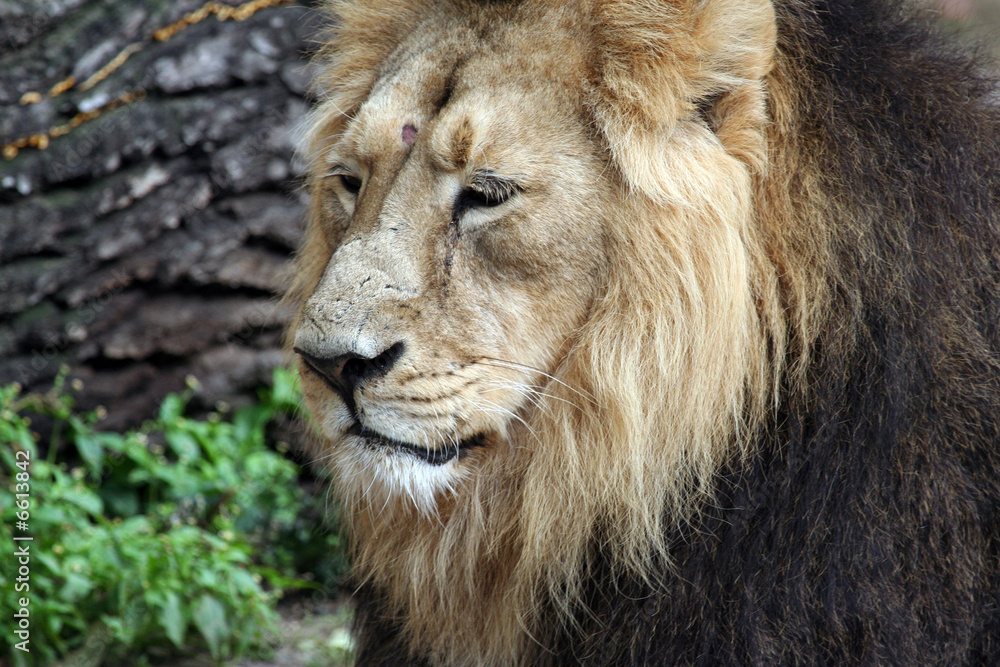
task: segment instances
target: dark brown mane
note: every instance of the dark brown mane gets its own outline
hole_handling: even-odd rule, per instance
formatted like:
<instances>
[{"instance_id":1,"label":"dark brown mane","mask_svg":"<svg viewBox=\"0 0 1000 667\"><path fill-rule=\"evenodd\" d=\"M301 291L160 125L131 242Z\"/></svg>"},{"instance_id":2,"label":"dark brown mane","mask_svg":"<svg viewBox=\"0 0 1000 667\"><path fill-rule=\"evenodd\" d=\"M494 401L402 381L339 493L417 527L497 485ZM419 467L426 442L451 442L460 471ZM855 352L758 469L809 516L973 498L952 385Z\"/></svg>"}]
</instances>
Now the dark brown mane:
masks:
<instances>
[{"instance_id":1,"label":"dark brown mane","mask_svg":"<svg viewBox=\"0 0 1000 667\"><path fill-rule=\"evenodd\" d=\"M552 27L552 40L585 62L574 97L587 144L602 161L600 184L615 206L601 237L605 260L586 322L572 331L545 377L554 381L522 412L527 433L488 441L466 459L476 474L459 480L430 518L395 498L370 500L368 478L339 477L357 566L359 664L672 665L986 665L1000 661L1000 179L1000 87L985 64L957 51L889 0L763 0L519 2L511 12L461 0L334 4L342 15L323 85L332 98L317 114L312 153L328 150L372 92L384 62L435 48L428 28L453 19L468 41L484 45L481 26L517 24L521 38L542 49L532 21ZM336 246L337 210L315 199L310 239L303 248L293 302L310 299ZM495 204L482 189L463 192L473 207ZM451 79L427 98L462 97Z\"/></svg>"}]
</instances>

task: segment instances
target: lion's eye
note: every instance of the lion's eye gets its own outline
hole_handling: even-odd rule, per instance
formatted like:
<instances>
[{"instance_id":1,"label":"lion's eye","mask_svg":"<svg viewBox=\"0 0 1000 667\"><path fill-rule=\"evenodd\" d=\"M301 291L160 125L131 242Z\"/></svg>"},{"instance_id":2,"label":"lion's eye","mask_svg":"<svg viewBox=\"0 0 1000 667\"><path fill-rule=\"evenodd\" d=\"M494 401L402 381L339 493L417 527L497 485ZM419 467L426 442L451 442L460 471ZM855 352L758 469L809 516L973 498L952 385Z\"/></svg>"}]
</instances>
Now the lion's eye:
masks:
<instances>
[{"instance_id":1,"label":"lion's eye","mask_svg":"<svg viewBox=\"0 0 1000 667\"><path fill-rule=\"evenodd\" d=\"M456 208L464 210L465 209L477 207L485 208L498 206L508 200L512 193L508 191L492 190L484 191L471 188L467 188L460 193Z\"/></svg>"},{"instance_id":2,"label":"lion's eye","mask_svg":"<svg viewBox=\"0 0 1000 667\"><path fill-rule=\"evenodd\" d=\"M360 178L346 174L339 174L338 177L344 189L349 193L356 196L360 191L362 186L362 181Z\"/></svg>"},{"instance_id":3,"label":"lion's eye","mask_svg":"<svg viewBox=\"0 0 1000 667\"><path fill-rule=\"evenodd\" d=\"M472 209L485 209L497 207L506 202L522 189L515 182L497 176L488 172L481 172L473 177L471 186L464 189L460 192L455 202L454 211L456 218L466 211Z\"/></svg>"}]
</instances>

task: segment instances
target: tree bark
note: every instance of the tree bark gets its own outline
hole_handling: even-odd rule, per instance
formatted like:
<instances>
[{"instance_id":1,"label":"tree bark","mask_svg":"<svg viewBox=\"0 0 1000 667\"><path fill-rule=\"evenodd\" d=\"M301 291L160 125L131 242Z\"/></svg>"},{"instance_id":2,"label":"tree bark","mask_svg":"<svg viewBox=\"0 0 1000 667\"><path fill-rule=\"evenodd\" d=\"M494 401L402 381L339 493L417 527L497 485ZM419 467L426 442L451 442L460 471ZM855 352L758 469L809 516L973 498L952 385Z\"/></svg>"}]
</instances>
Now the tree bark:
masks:
<instances>
[{"instance_id":1,"label":"tree bark","mask_svg":"<svg viewBox=\"0 0 1000 667\"><path fill-rule=\"evenodd\" d=\"M308 105L309 68L304 57L319 23L308 2L283 0L208 2L201 0L47 0L35 3L0 0L0 309L0 383L16 381L33 391L47 388L63 364L84 384L78 398L83 408L107 406L109 428L132 426L154 415L160 398L197 378L201 405L244 402L282 359L279 340L289 315L276 301L290 254L300 239L305 202L296 180L303 168L293 156Z\"/></svg>"}]
</instances>

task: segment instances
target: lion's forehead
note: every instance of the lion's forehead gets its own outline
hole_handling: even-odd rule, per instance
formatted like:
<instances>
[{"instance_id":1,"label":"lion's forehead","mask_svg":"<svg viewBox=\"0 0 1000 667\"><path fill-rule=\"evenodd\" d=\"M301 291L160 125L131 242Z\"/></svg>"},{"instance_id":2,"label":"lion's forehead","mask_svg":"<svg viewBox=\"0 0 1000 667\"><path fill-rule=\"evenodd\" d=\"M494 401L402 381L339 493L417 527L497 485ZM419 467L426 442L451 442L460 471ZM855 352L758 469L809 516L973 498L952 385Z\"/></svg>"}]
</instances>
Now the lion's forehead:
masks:
<instances>
[{"instance_id":1,"label":"lion's forehead","mask_svg":"<svg viewBox=\"0 0 1000 667\"><path fill-rule=\"evenodd\" d=\"M446 170L460 168L479 151L479 158L496 164L497 160L523 161L530 155L537 160L538 140L582 128L583 89L581 84L582 54L552 47L550 39L547 51L535 50L532 59L509 51L505 44L516 36L488 44L477 38L464 45L454 39L454 33L442 33L437 40L424 34L418 36L426 48L405 47L378 78L345 133L343 147L358 153L363 158L374 160L409 149L415 135L422 138L432 152L432 163Z\"/></svg>"}]
</instances>

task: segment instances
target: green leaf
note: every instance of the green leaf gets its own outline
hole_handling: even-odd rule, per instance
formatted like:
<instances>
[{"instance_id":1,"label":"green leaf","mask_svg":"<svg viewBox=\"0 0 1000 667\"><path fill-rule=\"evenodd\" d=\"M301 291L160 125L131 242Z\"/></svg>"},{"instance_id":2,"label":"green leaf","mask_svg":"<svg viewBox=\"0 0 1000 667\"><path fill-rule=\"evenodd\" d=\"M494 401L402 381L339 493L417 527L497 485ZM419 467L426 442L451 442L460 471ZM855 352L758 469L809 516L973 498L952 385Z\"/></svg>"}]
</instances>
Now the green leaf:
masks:
<instances>
[{"instance_id":1,"label":"green leaf","mask_svg":"<svg viewBox=\"0 0 1000 667\"><path fill-rule=\"evenodd\" d=\"M199 599L194 611L193 617L196 626L208 643L213 657L220 658L222 654L222 645L229 633L224 607L217 599L204 593Z\"/></svg>"},{"instance_id":2,"label":"green leaf","mask_svg":"<svg viewBox=\"0 0 1000 667\"><path fill-rule=\"evenodd\" d=\"M82 509L92 515L98 515L102 513L103 509L103 504L99 496L82 486L66 490L61 495L61 499L65 500Z\"/></svg>"},{"instance_id":3,"label":"green leaf","mask_svg":"<svg viewBox=\"0 0 1000 667\"><path fill-rule=\"evenodd\" d=\"M75 412L71 401L56 394L18 399L13 387L0 387L0 446L0 466L0 478L16 469L14 455L19 441L32 452L32 495L45 502L33 503L31 521L39 549L32 575L33 613L38 652L28 664L54 664L77 651L96 626L116 638L115 655L143 655L147 647L182 649L194 639L207 645L217 659L239 657L262 638L275 621L274 604L279 590L318 585L293 579L294 572L317 571L315 560L343 550L328 539L314 540L313 516L321 512L302 510L303 493L296 483L297 467L269 449L265 434L268 423L286 402L293 408L299 401L293 374L280 371L274 388L260 391L260 404L205 421L183 417L189 391L166 399L157 422L148 422L142 430L119 434L95 431L96 413ZM25 412L49 416L62 424L62 442L70 444L69 456L97 475L38 459ZM0 490L0 542L12 536L13 489L6 487ZM0 607L10 606L10 580L0 567ZM9 634L10 623L0 619L0 629Z\"/></svg>"},{"instance_id":4,"label":"green leaf","mask_svg":"<svg viewBox=\"0 0 1000 667\"><path fill-rule=\"evenodd\" d=\"M124 520L120 527L122 533L152 534L152 525L149 519L145 516L135 516Z\"/></svg>"},{"instance_id":5,"label":"green leaf","mask_svg":"<svg viewBox=\"0 0 1000 667\"><path fill-rule=\"evenodd\" d=\"M140 505L138 493L133 489L120 486L105 485L100 489L101 496L111 514L116 516L129 517L138 513L140 509Z\"/></svg>"},{"instance_id":6,"label":"green leaf","mask_svg":"<svg viewBox=\"0 0 1000 667\"><path fill-rule=\"evenodd\" d=\"M115 452L119 452L124 451L126 439L119 434L111 432L99 432L94 435L96 436L104 447Z\"/></svg>"},{"instance_id":7,"label":"green leaf","mask_svg":"<svg viewBox=\"0 0 1000 667\"><path fill-rule=\"evenodd\" d=\"M272 400L277 408L288 410L297 408L300 400L298 376L295 370L281 367L276 367L274 371L273 378Z\"/></svg>"},{"instance_id":8,"label":"green leaf","mask_svg":"<svg viewBox=\"0 0 1000 667\"><path fill-rule=\"evenodd\" d=\"M60 561L45 551L36 551L31 555L38 560L49 569L49 571L55 574L62 574L62 565Z\"/></svg>"},{"instance_id":9,"label":"green leaf","mask_svg":"<svg viewBox=\"0 0 1000 667\"><path fill-rule=\"evenodd\" d=\"M182 647L187 624L182 608L180 597L175 592L171 591L166 594L166 599L159 616L159 622L166 632L167 636L178 648Z\"/></svg>"},{"instance_id":10,"label":"green leaf","mask_svg":"<svg viewBox=\"0 0 1000 667\"><path fill-rule=\"evenodd\" d=\"M138 486L150 481L154 477L148 470L142 469L136 469L129 472L128 476L126 478L127 482L133 485Z\"/></svg>"},{"instance_id":11,"label":"green leaf","mask_svg":"<svg viewBox=\"0 0 1000 667\"><path fill-rule=\"evenodd\" d=\"M71 572L67 574L65 583L61 588L59 592L59 597L64 600L75 601L82 599L94 588L93 582L88 578L82 575Z\"/></svg>"},{"instance_id":12,"label":"green leaf","mask_svg":"<svg viewBox=\"0 0 1000 667\"><path fill-rule=\"evenodd\" d=\"M142 600L137 598L131 598L125 605L119 616L113 617L103 614L101 618L112 631L116 639L127 647L131 647L135 643L142 638L142 631L148 611Z\"/></svg>"},{"instance_id":13,"label":"green leaf","mask_svg":"<svg viewBox=\"0 0 1000 667\"><path fill-rule=\"evenodd\" d=\"M176 455L183 461L196 458L200 455L201 451L196 439L190 434L186 432L178 430L171 430L166 433L166 438L167 442Z\"/></svg>"},{"instance_id":14,"label":"green leaf","mask_svg":"<svg viewBox=\"0 0 1000 667\"><path fill-rule=\"evenodd\" d=\"M103 444L100 438L94 433L82 429L75 435L75 442L78 452L92 474L96 474L100 472L103 456Z\"/></svg>"},{"instance_id":15,"label":"green leaf","mask_svg":"<svg viewBox=\"0 0 1000 667\"><path fill-rule=\"evenodd\" d=\"M321 590L322 586L320 584L302 579L287 576L275 569L262 566L256 566L252 570L261 575L271 587L285 590L296 589L310 589Z\"/></svg>"},{"instance_id":16,"label":"green leaf","mask_svg":"<svg viewBox=\"0 0 1000 667\"><path fill-rule=\"evenodd\" d=\"M161 405L159 413L159 420L165 424L171 424L177 421L182 415L185 407L183 398L176 394L171 394L166 397Z\"/></svg>"},{"instance_id":17,"label":"green leaf","mask_svg":"<svg viewBox=\"0 0 1000 667\"><path fill-rule=\"evenodd\" d=\"M214 569L206 568L196 572L196 580L199 585L211 589L216 589L220 587L219 579Z\"/></svg>"}]
</instances>

